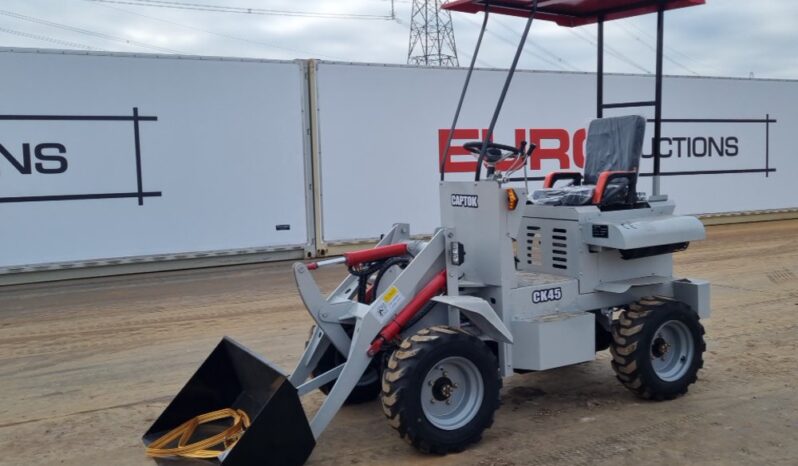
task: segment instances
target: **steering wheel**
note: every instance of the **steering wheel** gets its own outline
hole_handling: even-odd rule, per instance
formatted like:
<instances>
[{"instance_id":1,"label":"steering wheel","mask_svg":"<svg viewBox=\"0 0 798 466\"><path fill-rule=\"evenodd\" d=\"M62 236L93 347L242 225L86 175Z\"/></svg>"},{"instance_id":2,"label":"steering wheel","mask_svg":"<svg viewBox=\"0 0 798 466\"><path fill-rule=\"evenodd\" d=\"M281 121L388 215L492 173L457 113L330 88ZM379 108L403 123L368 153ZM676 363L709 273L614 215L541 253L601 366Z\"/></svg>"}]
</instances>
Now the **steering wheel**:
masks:
<instances>
[{"instance_id":1,"label":"steering wheel","mask_svg":"<svg viewBox=\"0 0 798 466\"><path fill-rule=\"evenodd\" d=\"M507 145L500 144L492 142L488 142L484 158L485 162L494 164L508 157L521 155L522 151L521 149ZM482 141L474 141L463 144L463 148L474 154L479 155L482 149L484 142Z\"/></svg>"}]
</instances>

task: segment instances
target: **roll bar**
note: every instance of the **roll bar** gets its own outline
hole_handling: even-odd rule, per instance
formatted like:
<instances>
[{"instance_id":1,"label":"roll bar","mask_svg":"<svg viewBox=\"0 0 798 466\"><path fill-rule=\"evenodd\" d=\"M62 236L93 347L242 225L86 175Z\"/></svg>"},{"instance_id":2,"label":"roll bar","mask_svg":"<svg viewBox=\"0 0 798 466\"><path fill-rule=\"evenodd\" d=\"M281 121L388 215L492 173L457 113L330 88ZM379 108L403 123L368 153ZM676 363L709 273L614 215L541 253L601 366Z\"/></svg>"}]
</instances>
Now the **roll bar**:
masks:
<instances>
[{"instance_id":1,"label":"roll bar","mask_svg":"<svg viewBox=\"0 0 798 466\"><path fill-rule=\"evenodd\" d=\"M533 5L520 41L490 123L487 134L485 135L478 159L475 175L475 181L479 181L481 177L481 170L488 144L492 139L494 129L516 70L537 10L538 0L533 0ZM452 139L467 91L487 25L492 0L485 0L485 13L479 36L460 98L449 135L440 168L440 177L443 182L445 175L445 166L451 146Z\"/></svg>"},{"instance_id":2,"label":"roll bar","mask_svg":"<svg viewBox=\"0 0 798 466\"><path fill-rule=\"evenodd\" d=\"M538 9L538 0L455 0L443 5L444 9L473 13L484 11L484 20L463 88L440 165L440 180L444 181L446 164L451 147L452 140L475 65L490 13L528 17L527 23L503 88L480 152L475 173L475 180L480 181L482 167L488 143L492 138L495 127L534 18L553 21L562 26L572 27L595 23L598 27L597 62L597 118L602 118L606 108L654 107L654 132L652 148L653 163L652 198L660 195L660 167L662 124L664 24L664 12L668 10L705 4L705 0L608 0L601 2L590 0L544 0L544 6ZM645 14L657 12L657 28L655 96L653 101L604 103L604 22L612 20Z\"/></svg>"}]
</instances>

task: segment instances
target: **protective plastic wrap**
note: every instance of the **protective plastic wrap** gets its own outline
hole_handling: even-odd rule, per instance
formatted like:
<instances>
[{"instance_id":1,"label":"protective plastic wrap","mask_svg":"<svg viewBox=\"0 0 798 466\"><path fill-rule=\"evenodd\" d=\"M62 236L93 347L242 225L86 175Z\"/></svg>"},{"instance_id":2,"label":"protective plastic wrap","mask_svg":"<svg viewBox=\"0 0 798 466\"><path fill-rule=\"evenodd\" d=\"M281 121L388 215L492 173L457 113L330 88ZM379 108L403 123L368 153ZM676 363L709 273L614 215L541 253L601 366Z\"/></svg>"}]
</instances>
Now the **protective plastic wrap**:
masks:
<instances>
[{"instance_id":1,"label":"protective plastic wrap","mask_svg":"<svg viewBox=\"0 0 798 466\"><path fill-rule=\"evenodd\" d=\"M642 151L646 121L643 116L628 116L598 119L592 121L589 127L586 145L586 158L583 185L569 185L558 188L551 188L534 191L529 198L534 204L551 205L587 205L592 203L596 184L601 173L607 171L626 171L637 172ZM626 179L616 179L607 185L602 199L604 204L612 204L624 201L630 182Z\"/></svg>"},{"instance_id":2,"label":"protective plastic wrap","mask_svg":"<svg viewBox=\"0 0 798 466\"><path fill-rule=\"evenodd\" d=\"M556 188L537 190L532 193L531 199L534 204L549 205L586 205L591 203L595 188L595 186L576 186L571 185L560 188Z\"/></svg>"},{"instance_id":3,"label":"protective plastic wrap","mask_svg":"<svg viewBox=\"0 0 798 466\"><path fill-rule=\"evenodd\" d=\"M529 199L535 204L548 205L591 205L596 186L590 185L568 185L560 188L554 188L538 190L534 191ZM618 179L609 183L605 188L604 194L602 198L602 204L609 205L622 203L626 198L629 182L625 179Z\"/></svg>"},{"instance_id":4,"label":"protective plastic wrap","mask_svg":"<svg viewBox=\"0 0 798 466\"><path fill-rule=\"evenodd\" d=\"M628 116L598 119L592 121L589 127L586 145L586 157L583 184L588 185L595 185L600 174L605 171L632 171L637 172L642 151L646 121L641 115Z\"/></svg>"}]
</instances>

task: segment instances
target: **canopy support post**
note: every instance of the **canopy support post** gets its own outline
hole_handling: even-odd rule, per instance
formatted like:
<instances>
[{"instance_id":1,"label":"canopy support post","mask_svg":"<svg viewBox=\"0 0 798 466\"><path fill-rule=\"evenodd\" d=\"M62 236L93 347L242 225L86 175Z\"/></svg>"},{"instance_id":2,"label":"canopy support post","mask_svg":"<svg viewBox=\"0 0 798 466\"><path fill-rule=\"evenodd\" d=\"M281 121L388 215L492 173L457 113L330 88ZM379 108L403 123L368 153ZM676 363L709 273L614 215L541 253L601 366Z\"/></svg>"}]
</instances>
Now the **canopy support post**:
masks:
<instances>
[{"instance_id":1,"label":"canopy support post","mask_svg":"<svg viewBox=\"0 0 798 466\"><path fill-rule=\"evenodd\" d=\"M448 158L452 140L459 118L463 103L465 98L480 49L486 28L489 16L489 9L490 1L486 1L485 11L482 25L465 81L456 110L451 128L447 139L447 143L444 151L440 165L440 180L444 182L445 176L445 172L446 162Z\"/></svg>"},{"instance_id":2,"label":"canopy support post","mask_svg":"<svg viewBox=\"0 0 798 466\"><path fill-rule=\"evenodd\" d=\"M603 112L604 98L603 94L604 88L604 18L603 16L599 18L597 25L598 26L597 39L597 95L597 118L603 118Z\"/></svg>"},{"instance_id":3,"label":"canopy support post","mask_svg":"<svg viewBox=\"0 0 798 466\"><path fill-rule=\"evenodd\" d=\"M534 18L537 12L538 0L534 0L533 7L527 22L514 58L495 110L487 133L483 141L482 147L479 156L476 170L475 181L479 181L481 176L481 169L482 165L489 141L491 141L496 124L511 83L515 73L520 57L525 45Z\"/></svg>"},{"instance_id":4,"label":"canopy support post","mask_svg":"<svg viewBox=\"0 0 798 466\"><path fill-rule=\"evenodd\" d=\"M653 168L652 196L657 197L661 195L660 177L660 169L662 113L663 75L664 23L664 6L661 2L657 14L657 35L656 58L656 81L655 98L654 137L652 142Z\"/></svg>"}]
</instances>

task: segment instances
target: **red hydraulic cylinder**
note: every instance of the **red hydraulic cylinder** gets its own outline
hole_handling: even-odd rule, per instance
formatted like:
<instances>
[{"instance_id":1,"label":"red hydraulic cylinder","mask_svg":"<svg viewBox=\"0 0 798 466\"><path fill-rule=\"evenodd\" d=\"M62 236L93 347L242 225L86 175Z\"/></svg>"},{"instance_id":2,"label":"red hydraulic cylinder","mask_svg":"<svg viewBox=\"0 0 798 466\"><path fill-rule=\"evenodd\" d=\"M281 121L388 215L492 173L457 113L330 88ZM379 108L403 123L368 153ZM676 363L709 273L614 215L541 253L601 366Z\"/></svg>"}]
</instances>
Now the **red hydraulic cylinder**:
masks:
<instances>
[{"instance_id":1,"label":"red hydraulic cylinder","mask_svg":"<svg viewBox=\"0 0 798 466\"><path fill-rule=\"evenodd\" d=\"M394 244L367 249L349 252L344 254L346 265L353 266L364 263L371 262L407 254L408 248L407 243L397 243Z\"/></svg>"},{"instance_id":2,"label":"red hydraulic cylinder","mask_svg":"<svg viewBox=\"0 0 798 466\"><path fill-rule=\"evenodd\" d=\"M434 276L434 277L395 317L392 321L381 330L380 333L371 345L368 351L369 356L374 356L381 348L385 342L392 341L415 315L428 303L430 299L446 290L446 271L444 270Z\"/></svg>"},{"instance_id":3,"label":"red hydraulic cylinder","mask_svg":"<svg viewBox=\"0 0 798 466\"><path fill-rule=\"evenodd\" d=\"M408 247L407 243L398 243L379 247L369 249L359 250L346 253L342 257L324 260L307 264L308 270L314 270L325 266L343 263L350 267L364 263L377 261L393 257L401 256L408 253Z\"/></svg>"}]
</instances>

